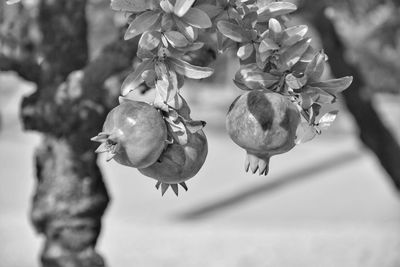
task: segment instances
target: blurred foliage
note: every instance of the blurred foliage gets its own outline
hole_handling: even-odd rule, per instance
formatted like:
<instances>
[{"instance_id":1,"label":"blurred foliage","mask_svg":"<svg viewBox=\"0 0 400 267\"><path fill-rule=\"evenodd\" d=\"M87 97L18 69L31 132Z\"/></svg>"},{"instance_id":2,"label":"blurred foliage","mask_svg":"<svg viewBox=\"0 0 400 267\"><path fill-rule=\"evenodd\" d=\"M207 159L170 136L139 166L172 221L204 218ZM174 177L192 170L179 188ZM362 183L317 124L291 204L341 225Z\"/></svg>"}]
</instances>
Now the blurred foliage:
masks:
<instances>
[{"instance_id":1,"label":"blurred foliage","mask_svg":"<svg viewBox=\"0 0 400 267\"><path fill-rule=\"evenodd\" d=\"M350 0L342 0L340 1L327 1L332 8L328 9L328 15L334 20L339 32L345 41L349 52L349 58L358 65L360 70L368 83L369 89L373 92L400 93L400 2L396 0L366 0L362 1Z\"/></svg>"}]
</instances>

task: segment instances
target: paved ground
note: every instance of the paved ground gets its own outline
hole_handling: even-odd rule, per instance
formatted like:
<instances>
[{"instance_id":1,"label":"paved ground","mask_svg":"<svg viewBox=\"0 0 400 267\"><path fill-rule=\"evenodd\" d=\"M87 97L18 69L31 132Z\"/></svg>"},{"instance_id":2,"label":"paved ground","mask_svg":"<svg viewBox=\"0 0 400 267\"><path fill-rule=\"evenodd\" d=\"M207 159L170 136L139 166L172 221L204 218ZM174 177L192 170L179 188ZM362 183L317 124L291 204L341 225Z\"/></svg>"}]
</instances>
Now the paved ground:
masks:
<instances>
[{"instance_id":1,"label":"paved ground","mask_svg":"<svg viewBox=\"0 0 400 267\"><path fill-rule=\"evenodd\" d=\"M266 178L245 174L243 170L244 153L230 141L218 125L223 123L223 112L217 109L195 108L194 113L211 122L207 129L210 151L205 165L197 177L188 183L190 191L184 192L177 199L170 191L163 198L154 188L154 181L140 175L137 171L114 164L102 164L108 186L113 199L104 221L104 229L99 242L99 249L112 267L135 266L214 267L285 267L290 266L321 267L396 267L400 266L400 202L389 181L372 155L358 144L350 118L344 112L332 130L310 143L299 146L289 153L271 159L271 172ZM39 139L38 135L22 133L17 123L17 104L22 93L30 90L27 86L7 96L6 102L2 91L3 129L0 133L0 174L2 185L0 189L0 267L35 267L42 239L35 235L28 222L27 213L34 183L32 157L33 150Z\"/></svg>"}]
</instances>

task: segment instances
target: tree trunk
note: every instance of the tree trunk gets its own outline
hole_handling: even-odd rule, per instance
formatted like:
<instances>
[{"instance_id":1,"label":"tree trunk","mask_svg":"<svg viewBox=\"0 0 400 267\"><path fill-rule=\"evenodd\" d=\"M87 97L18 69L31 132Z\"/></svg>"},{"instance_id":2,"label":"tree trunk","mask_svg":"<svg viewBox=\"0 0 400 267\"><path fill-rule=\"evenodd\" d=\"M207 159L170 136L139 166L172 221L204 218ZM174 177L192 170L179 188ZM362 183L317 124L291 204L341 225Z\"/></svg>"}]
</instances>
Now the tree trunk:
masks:
<instances>
[{"instance_id":1,"label":"tree trunk","mask_svg":"<svg viewBox=\"0 0 400 267\"><path fill-rule=\"evenodd\" d=\"M313 1L307 1L308 3L304 8L311 22L320 35L323 47L329 58L329 62L334 76L339 77L350 75L354 77L353 83L343 94L347 108L353 116L358 126L360 139L367 147L373 151L383 167L388 174L396 188L400 191L400 165L398 161L400 157L400 146L396 139L387 128L382 121L374 108L370 97L366 95L365 91L363 87L367 86L360 72L357 67L348 62L345 57L346 49L331 21L325 15L324 10L326 6L322 1L317 3Z\"/></svg>"},{"instance_id":2,"label":"tree trunk","mask_svg":"<svg viewBox=\"0 0 400 267\"><path fill-rule=\"evenodd\" d=\"M99 168L96 163L97 158L93 151L95 146L89 140L100 128L106 112L104 108L97 112L82 105L90 92L78 83L83 76L80 72L68 79L68 83L63 83L71 72L81 69L88 63L87 26L85 10L86 0L73 0L63 1L41 0L38 22L42 35L41 51L44 56L37 90L33 95L24 99L21 113L25 129L36 130L44 133L43 140L36 151L37 185L33 200L31 219L37 231L45 236L45 243L41 256L42 266L47 267L81 267L105 266L103 259L94 249L101 229L101 218L107 206L109 199Z\"/></svg>"},{"instance_id":3,"label":"tree trunk","mask_svg":"<svg viewBox=\"0 0 400 267\"><path fill-rule=\"evenodd\" d=\"M96 242L101 229L101 218L110 200L99 168L96 163L97 157L94 151L98 145L90 141L101 129L106 116L110 109L116 105L119 91L112 88L106 88L105 83L108 78L132 67L132 61L137 51L137 38L125 42L123 37L125 31L121 30L116 40L105 47L96 59L88 63L87 24L85 11L87 0L39 0L39 15L37 21L42 38L39 49L32 48L17 55L0 54L0 71L14 71L22 78L36 84L37 88L33 94L23 99L21 107L21 119L26 130L33 130L43 133L43 140L37 149L35 154L37 184L30 217L37 231L45 236L45 243L41 256L42 267L84 267L105 266L104 260L95 250ZM32 43L26 35L22 37L19 43L20 47L26 42ZM18 17L18 21L23 20L29 27L30 19L26 17ZM38 53L42 59L39 65L37 58Z\"/></svg>"}]
</instances>

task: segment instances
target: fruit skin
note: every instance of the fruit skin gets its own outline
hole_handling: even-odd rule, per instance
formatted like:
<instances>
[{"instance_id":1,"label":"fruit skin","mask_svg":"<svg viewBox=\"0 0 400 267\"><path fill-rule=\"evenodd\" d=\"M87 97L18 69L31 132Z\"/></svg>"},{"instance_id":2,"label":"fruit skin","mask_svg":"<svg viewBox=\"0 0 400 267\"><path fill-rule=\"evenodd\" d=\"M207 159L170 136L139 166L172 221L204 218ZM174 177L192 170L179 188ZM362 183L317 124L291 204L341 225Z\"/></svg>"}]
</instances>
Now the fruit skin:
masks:
<instances>
[{"instance_id":1,"label":"fruit skin","mask_svg":"<svg viewBox=\"0 0 400 267\"><path fill-rule=\"evenodd\" d=\"M139 168L145 168L157 161L166 145L167 133L167 127L160 112L152 106L146 103L132 100L126 100L110 111L103 126L103 132L109 135L105 142L107 147L112 147L114 154L113 159L123 165Z\"/></svg>"},{"instance_id":2,"label":"fruit skin","mask_svg":"<svg viewBox=\"0 0 400 267\"><path fill-rule=\"evenodd\" d=\"M177 143L173 143L167 146L166 150L161 155L158 161L146 168L138 169L142 174L155 179L162 183L169 184L176 184L181 183L195 176L201 168L205 161L208 151L208 146L206 137L203 131L201 129L195 133L191 133L187 130L188 138L188 143L185 145L181 145Z\"/></svg>"},{"instance_id":3,"label":"fruit skin","mask_svg":"<svg viewBox=\"0 0 400 267\"><path fill-rule=\"evenodd\" d=\"M245 166L246 172L250 168L254 174L258 169L260 175L268 173L269 158L274 155L284 153L290 150L295 146L296 130L300 120L300 115L296 107L287 97L269 90L252 90L240 96L231 104L226 119L226 128L232 140L238 145L247 151L247 156Z\"/></svg>"}]
</instances>

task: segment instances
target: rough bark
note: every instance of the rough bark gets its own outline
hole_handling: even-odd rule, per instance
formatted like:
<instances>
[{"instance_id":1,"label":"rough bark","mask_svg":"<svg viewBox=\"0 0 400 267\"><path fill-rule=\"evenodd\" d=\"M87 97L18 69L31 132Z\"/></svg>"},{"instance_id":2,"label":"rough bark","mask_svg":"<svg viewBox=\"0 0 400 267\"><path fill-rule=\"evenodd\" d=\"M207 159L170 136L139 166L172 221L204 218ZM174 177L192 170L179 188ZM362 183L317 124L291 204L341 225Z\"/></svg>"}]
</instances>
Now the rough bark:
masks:
<instances>
[{"instance_id":1,"label":"rough bark","mask_svg":"<svg viewBox=\"0 0 400 267\"><path fill-rule=\"evenodd\" d=\"M400 166L397 161L400 157L400 146L396 139L383 123L375 109L372 103L372 99L367 95L363 87L367 86L360 72L355 65L348 62L345 57L346 49L332 22L326 17L324 11L325 5L321 2L317 4L310 1L310 4L304 8L307 12L311 22L320 35L323 47L329 56L329 62L334 76L339 77L350 75L354 77L352 84L343 94L348 109L353 116L359 128L359 136L364 145L370 149L375 154L382 166L388 174L396 188L400 191Z\"/></svg>"},{"instance_id":2,"label":"rough bark","mask_svg":"<svg viewBox=\"0 0 400 267\"><path fill-rule=\"evenodd\" d=\"M31 218L36 230L45 236L45 242L41 255L42 267L82 267L105 266L104 260L95 250L96 242L101 229L101 219L109 201L109 197L99 168L96 163L97 157L94 152L96 145L89 140L100 131L106 115L112 106L116 104L117 94L104 89L104 82L111 76L129 68L137 49L135 42L124 42L121 36L114 42L107 46L97 58L88 64L87 25L85 12L86 0L55 1L51 0L41 0L38 22L43 38L41 46L44 59L40 67L35 65L35 78L31 78L26 61L15 61L3 66L2 70L14 70L23 77L36 83L37 89L35 93L23 99L21 110L21 116L25 130L34 130L43 133L43 140L37 149L35 154L37 184L33 199Z\"/></svg>"}]
</instances>

